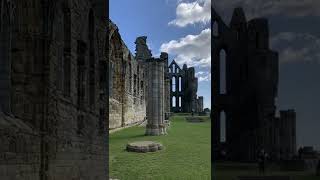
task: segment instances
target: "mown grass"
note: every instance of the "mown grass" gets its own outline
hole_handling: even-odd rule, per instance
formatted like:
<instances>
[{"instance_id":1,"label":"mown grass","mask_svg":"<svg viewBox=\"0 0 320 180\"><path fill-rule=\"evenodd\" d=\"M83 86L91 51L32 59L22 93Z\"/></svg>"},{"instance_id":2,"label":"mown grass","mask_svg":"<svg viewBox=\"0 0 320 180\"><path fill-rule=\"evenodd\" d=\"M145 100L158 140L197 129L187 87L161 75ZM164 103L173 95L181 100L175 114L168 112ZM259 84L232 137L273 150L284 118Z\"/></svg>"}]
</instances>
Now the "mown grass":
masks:
<instances>
[{"instance_id":1,"label":"mown grass","mask_svg":"<svg viewBox=\"0 0 320 180\"><path fill-rule=\"evenodd\" d=\"M145 180L149 179L156 180L211 180L211 146L210 133L211 127L209 117L203 117L207 121L203 123L192 123L186 122L185 117L180 115L176 115L171 118L171 125L168 130L168 134L163 136L144 136L145 131L145 127L133 127L116 132L110 135L109 142L109 158L109 169L110 177L122 180ZM164 149L158 152L146 153L139 153L127 152L125 149L128 142L138 141L140 140L148 140L160 142L164 145Z\"/></svg>"},{"instance_id":2,"label":"mown grass","mask_svg":"<svg viewBox=\"0 0 320 180\"><path fill-rule=\"evenodd\" d=\"M258 169L256 164L250 164L230 162L220 162L215 164L213 168L213 174L212 176L214 180L237 180L238 175L239 176L261 176L261 174L259 174ZM282 171L268 167L265 172L265 176L290 176L290 180L319 180L320 178L320 177L315 176L315 172L309 171Z\"/></svg>"}]
</instances>

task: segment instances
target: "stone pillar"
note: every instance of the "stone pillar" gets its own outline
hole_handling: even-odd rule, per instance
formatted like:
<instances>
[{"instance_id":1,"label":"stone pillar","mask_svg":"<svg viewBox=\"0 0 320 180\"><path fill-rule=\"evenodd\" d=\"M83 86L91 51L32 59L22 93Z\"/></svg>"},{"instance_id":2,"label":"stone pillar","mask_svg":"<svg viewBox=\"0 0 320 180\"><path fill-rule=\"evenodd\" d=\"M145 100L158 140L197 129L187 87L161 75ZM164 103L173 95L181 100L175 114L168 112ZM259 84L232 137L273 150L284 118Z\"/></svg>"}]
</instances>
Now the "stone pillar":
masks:
<instances>
[{"instance_id":1,"label":"stone pillar","mask_svg":"<svg viewBox=\"0 0 320 180\"><path fill-rule=\"evenodd\" d=\"M10 101L11 93L10 94L11 87L11 60L10 56L11 42L11 27L12 13L10 9L11 5L10 3L2 2L3 7L2 7L1 11L0 32L0 111L2 111L7 114L11 114L11 105L10 107L11 99Z\"/></svg>"},{"instance_id":2,"label":"stone pillar","mask_svg":"<svg viewBox=\"0 0 320 180\"><path fill-rule=\"evenodd\" d=\"M164 100L165 96L164 89L164 64L163 66L164 61L159 59L155 59L153 58L148 60L147 61L146 65L147 63L148 78L147 82L148 86L147 92L148 96L147 103L147 116L146 135L162 135L166 133L166 128L164 124Z\"/></svg>"},{"instance_id":3,"label":"stone pillar","mask_svg":"<svg viewBox=\"0 0 320 180\"><path fill-rule=\"evenodd\" d=\"M165 99L164 106L165 120L168 120L169 118L170 110L171 112L170 105L170 82L168 66L168 53L164 52L161 52L160 59L164 61L164 84L164 89Z\"/></svg>"},{"instance_id":4,"label":"stone pillar","mask_svg":"<svg viewBox=\"0 0 320 180\"><path fill-rule=\"evenodd\" d=\"M167 78L165 80L165 112L166 116L165 114L165 119L168 120L170 115L170 100L171 102L170 95L170 80L171 79Z\"/></svg>"}]
</instances>

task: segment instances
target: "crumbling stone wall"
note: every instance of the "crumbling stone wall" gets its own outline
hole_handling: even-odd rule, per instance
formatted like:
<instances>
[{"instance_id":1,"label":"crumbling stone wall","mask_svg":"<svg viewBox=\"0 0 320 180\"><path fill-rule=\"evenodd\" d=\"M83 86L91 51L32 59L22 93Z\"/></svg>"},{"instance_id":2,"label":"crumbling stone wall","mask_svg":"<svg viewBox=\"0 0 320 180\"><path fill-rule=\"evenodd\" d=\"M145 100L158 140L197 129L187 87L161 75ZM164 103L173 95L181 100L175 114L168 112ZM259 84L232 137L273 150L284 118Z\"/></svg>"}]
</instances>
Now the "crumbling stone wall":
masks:
<instances>
[{"instance_id":1,"label":"crumbling stone wall","mask_svg":"<svg viewBox=\"0 0 320 180\"><path fill-rule=\"evenodd\" d=\"M109 37L110 49L109 53L110 73L110 84L109 82L110 90L110 104L109 102L110 111L109 115L110 119L109 124L109 128L112 129L122 127L133 124L141 122L145 119L146 115L146 104L145 100L146 96L145 89L146 85L145 78L146 76L143 61L138 61L131 53L121 38L116 25L110 21L109 24L110 32Z\"/></svg>"},{"instance_id":2,"label":"crumbling stone wall","mask_svg":"<svg viewBox=\"0 0 320 180\"><path fill-rule=\"evenodd\" d=\"M10 102L10 111L0 117L1 124L0 129L1 138L11 140L2 142L1 156L6 158L1 160L1 168L0 179L57 179L61 180L78 179L107 179L107 133L106 129L107 117L107 50L106 44L107 34L106 10L107 6L105 1L96 0L92 1L78 0L66 1L12 0L13 19L10 43L6 56L11 66L9 73L11 91ZM1 18L8 17L8 13L1 13Z\"/></svg>"},{"instance_id":3,"label":"crumbling stone wall","mask_svg":"<svg viewBox=\"0 0 320 180\"><path fill-rule=\"evenodd\" d=\"M204 108L203 107L203 96L199 96L196 100L196 112L203 112Z\"/></svg>"},{"instance_id":4,"label":"crumbling stone wall","mask_svg":"<svg viewBox=\"0 0 320 180\"><path fill-rule=\"evenodd\" d=\"M109 86L110 93L109 102L109 129L113 129L123 127L134 124L140 123L147 119L147 109L146 105L150 95L147 93L149 76L148 66L148 60L153 59L152 54L148 47L146 42L147 38L146 36L137 37L135 42L136 46L136 51L135 56L133 56L121 38L118 28L113 22L109 21L109 27L110 31L109 38L110 49L109 54L109 75L110 79ZM164 100L163 105L163 109L160 114L164 114L166 112L170 112L169 97L170 99L168 71L168 53L162 52L159 59L165 63L162 63L163 71L161 76L164 82L164 92L163 96Z\"/></svg>"},{"instance_id":5,"label":"crumbling stone wall","mask_svg":"<svg viewBox=\"0 0 320 180\"><path fill-rule=\"evenodd\" d=\"M168 68L169 73L168 73L170 81L170 106L171 112L184 112L188 113L193 112L199 112L198 105L197 95L198 85L198 78L195 77L195 71L194 67L190 67L188 68L186 64L184 64L182 69L181 70L180 66L176 63L174 59L170 64Z\"/></svg>"}]
</instances>

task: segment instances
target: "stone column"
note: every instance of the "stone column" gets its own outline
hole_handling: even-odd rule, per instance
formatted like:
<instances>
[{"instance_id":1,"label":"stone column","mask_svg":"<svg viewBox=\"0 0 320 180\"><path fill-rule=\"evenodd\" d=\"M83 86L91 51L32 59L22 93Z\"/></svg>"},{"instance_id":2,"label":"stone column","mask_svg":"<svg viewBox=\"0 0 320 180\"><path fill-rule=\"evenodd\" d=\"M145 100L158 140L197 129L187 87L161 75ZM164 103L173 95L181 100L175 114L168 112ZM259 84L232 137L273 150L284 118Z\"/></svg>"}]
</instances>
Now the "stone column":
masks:
<instances>
[{"instance_id":1,"label":"stone column","mask_svg":"<svg viewBox=\"0 0 320 180\"><path fill-rule=\"evenodd\" d=\"M147 59L147 64L148 78L147 82L148 86L147 92L148 96L147 103L147 116L146 135L162 135L166 133L166 128L164 124L164 100L165 96L164 89L164 64L163 66L164 61L159 59L155 59L153 58L148 60Z\"/></svg>"},{"instance_id":2,"label":"stone column","mask_svg":"<svg viewBox=\"0 0 320 180\"><path fill-rule=\"evenodd\" d=\"M171 102L170 95L170 80L169 78L165 78L165 115L166 113L165 118L167 120L169 119L170 111L171 111L170 108L170 100Z\"/></svg>"}]
</instances>

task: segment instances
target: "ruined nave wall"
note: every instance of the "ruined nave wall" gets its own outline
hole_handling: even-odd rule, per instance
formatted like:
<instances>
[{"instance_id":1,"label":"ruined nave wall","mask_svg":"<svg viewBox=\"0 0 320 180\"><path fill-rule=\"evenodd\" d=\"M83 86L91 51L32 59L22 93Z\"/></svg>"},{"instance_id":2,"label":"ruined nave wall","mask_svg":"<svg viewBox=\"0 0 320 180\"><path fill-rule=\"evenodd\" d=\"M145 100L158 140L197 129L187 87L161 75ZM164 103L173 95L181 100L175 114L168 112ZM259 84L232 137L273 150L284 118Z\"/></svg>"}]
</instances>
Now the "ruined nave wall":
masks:
<instances>
[{"instance_id":1,"label":"ruined nave wall","mask_svg":"<svg viewBox=\"0 0 320 180\"><path fill-rule=\"evenodd\" d=\"M110 95L109 102L109 129L113 129L123 127L141 122L145 119L146 115L145 98L145 71L143 62L136 60L127 47L123 41L119 32L117 26L110 21L109 25L110 31L109 40L110 44L109 57L110 75L109 90Z\"/></svg>"}]
</instances>

